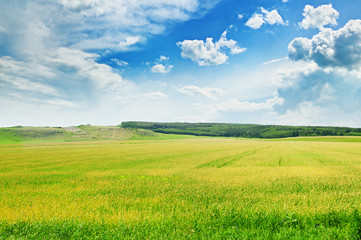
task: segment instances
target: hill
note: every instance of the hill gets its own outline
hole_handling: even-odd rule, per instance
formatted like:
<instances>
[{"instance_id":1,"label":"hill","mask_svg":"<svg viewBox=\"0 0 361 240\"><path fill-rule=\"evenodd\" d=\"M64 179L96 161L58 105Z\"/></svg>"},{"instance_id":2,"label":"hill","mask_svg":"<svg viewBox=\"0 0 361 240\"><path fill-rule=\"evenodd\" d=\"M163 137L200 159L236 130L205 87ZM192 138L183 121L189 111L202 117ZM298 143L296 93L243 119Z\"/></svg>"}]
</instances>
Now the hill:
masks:
<instances>
[{"instance_id":1,"label":"hill","mask_svg":"<svg viewBox=\"0 0 361 240\"><path fill-rule=\"evenodd\" d=\"M4 128L0 128L0 143L15 143L38 142L53 142L76 141L110 140L121 140L133 138L140 135L137 130L123 129L119 127L82 125L74 127L26 127L20 126ZM153 134L157 134L152 132L151 132Z\"/></svg>"},{"instance_id":2,"label":"hill","mask_svg":"<svg viewBox=\"0 0 361 240\"><path fill-rule=\"evenodd\" d=\"M26 143L47 142L61 142L84 141L116 140L155 140L191 138L193 137L176 134L167 134L157 133L150 130L142 129L134 129L122 128L119 126L104 126L82 125L77 126L67 127L28 127L20 126L0 128L0 144Z\"/></svg>"}]
</instances>

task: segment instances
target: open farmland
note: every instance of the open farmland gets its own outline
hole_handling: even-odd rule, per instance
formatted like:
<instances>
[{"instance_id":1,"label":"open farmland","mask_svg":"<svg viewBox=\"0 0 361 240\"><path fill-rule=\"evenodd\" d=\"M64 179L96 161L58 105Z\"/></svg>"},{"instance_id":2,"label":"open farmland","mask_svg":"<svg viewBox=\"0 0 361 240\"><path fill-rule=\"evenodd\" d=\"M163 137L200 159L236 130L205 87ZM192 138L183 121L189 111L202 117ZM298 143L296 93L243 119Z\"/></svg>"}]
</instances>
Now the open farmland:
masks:
<instances>
[{"instance_id":1,"label":"open farmland","mask_svg":"<svg viewBox=\"0 0 361 240\"><path fill-rule=\"evenodd\" d=\"M360 239L361 232L361 137L331 137L264 140L225 138L191 138L177 139L173 135L173 139L150 140L97 141L14 144L0 144L0 239L96 239L256 239L288 239Z\"/></svg>"}]
</instances>

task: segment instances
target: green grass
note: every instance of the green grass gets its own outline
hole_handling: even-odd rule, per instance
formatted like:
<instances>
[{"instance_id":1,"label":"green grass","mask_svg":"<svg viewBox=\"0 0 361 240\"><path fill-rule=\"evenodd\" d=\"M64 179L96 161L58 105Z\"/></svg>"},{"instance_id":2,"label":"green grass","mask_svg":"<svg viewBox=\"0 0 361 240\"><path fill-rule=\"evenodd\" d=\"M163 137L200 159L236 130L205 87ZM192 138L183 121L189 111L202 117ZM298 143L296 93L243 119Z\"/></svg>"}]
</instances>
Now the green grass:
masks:
<instances>
[{"instance_id":1,"label":"green grass","mask_svg":"<svg viewBox=\"0 0 361 240\"><path fill-rule=\"evenodd\" d=\"M108 140L112 141L125 140L157 140L180 139L187 139L194 138L194 136L173 134L166 134L156 133L148 130L136 129L124 129L117 126L103 126L81 125L77 127L74 127L80 131L72 132L59 127L21 127L23 126L16 127L0 128L0 144L35 143L64 142L94 141L101 141Z\"/></svg>"},{"instance_id":2,"label":"green grass","mask_svg":"<svg viewBox=\"0 0 361 240\"><path fill-rule=\"evenodd\" d=\"M6 144L17 143L30 142L57 141L61 141L70 137L71 133L65 130L60 128L40 127L23 127L20 126L16 127L0 128L0 144Z\"/></svg>"},{"instance_id":3,"label":"green grass","mask_svg":"<svg viewBox=\"0 0 361 240\"><path fill-rule=\"evenodd\" d=\"M263 140L195 137L180 139L175 136L138 132L131 136L142 140L130 140L62 142L7 144L0 145L0 239L287 239L361 239L361 143L358 138L319 138L317 142L314 138L271 140Z\"/></svg>"},{"instance_id":4,"label":"green grass","mask_svg":"<svg viewBox=\"0 0 361 240\"><path fill-rule=\"evenodd\" d=\"M311 142L309 141L322 142L361 142L361 137L353 136L317 136L313 137L298 137L290 138L278 139L275 141L304 141Z\"/></svg>"}]
</instances>

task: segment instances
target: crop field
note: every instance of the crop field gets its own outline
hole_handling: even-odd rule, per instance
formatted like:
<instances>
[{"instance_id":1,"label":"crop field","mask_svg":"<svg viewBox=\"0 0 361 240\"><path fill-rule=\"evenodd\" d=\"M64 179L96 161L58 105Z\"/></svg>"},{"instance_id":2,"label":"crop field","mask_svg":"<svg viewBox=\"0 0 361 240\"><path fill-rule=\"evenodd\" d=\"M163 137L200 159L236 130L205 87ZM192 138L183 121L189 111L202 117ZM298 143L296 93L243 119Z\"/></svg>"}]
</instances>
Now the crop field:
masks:
<instances>
[{"instance_id":1,"label":"crop field","mask_svg":"<svg viewBox=\"0 0 361 240\"><path fill-rule=\"evenodd\" d=\"M158 139L141 140L91 141L73 142L46 142L6 144L0 145L0 239L286 239L360 239L361 233L361 137L331 137L264 140L228 138L188 137L156 140Z\"/></svg>"}]
</instances>

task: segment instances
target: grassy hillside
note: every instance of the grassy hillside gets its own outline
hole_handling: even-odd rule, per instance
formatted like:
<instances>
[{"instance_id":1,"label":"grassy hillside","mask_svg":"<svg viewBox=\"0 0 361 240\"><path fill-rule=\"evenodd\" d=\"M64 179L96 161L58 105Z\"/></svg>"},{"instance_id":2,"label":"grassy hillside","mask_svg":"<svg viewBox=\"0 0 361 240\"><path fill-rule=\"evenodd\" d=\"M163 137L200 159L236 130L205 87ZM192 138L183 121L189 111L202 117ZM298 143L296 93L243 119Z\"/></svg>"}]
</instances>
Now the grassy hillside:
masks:
<instances>
[{"instance_id":1,"label":"grassy hillside","mask_svg":"<svg viewBox=\"0 0 361 240\"><path fill-rule=\"evenodd\" d=\"M361 128L333 127L302 126L285 126L267 125L245 124L208 123L170 123L148 122L124 122L120 125L124 128L133 129L146 129L161 133L183 134L187 134L199 136L213 136L234 137L257 138L283 138L288 137L311 136L361 136Z\"/></svg>"},{"instance_id":2,"label":"grassy hillside","mask_svg":"<svg viewBox=\"0 0 361 240\"><path fill-rule=\"evenodd\" d=\"M0 144L4 144L44 142L65 142L82 141L117 140L158 140L171 139L192 138L191 136L187 136L156 133L150 130L134 129L124 129L118 126L103 126L81 125L80 126L63 128L57 127L24 127L20 126L16 127L0 128Z\"/></svg>"},{"instance_id":3,"label":"grassy hillside","mask_svg":"<svg viewBox=\"0 0 361 240\"><path fill-rule=\"evenodd\" d=\"M61 128L39 127L25 127L17 126L19 127L0 128L0 143L16 143L32 141L41 141L45 140L50 141L57 141L65 139L71 137L71 133Z\"/></svg>"},{"instance_id":4,"label":"grassy hillside","mask_svg":"<svg viewBox=\"0 0 361 240\"><path fill-rule=\"evenodd\" d=\"M301 141L222 138L201 138L164 140L90 141L17 145L0 145L0 239L360 239L361 233L361 144L358 137L348 138L349 142L345 142L340 138L324 138L320 141L309 141L305 138Z\"/></svg>"}]
</instances>

